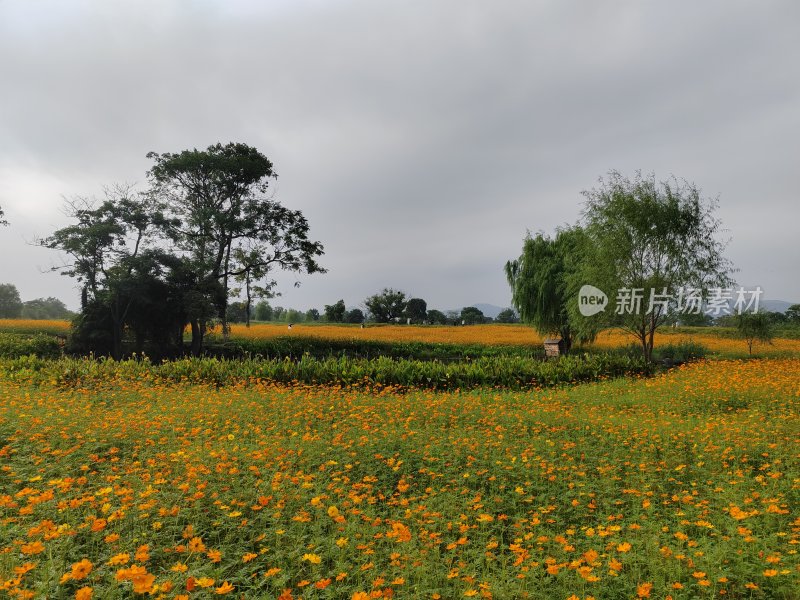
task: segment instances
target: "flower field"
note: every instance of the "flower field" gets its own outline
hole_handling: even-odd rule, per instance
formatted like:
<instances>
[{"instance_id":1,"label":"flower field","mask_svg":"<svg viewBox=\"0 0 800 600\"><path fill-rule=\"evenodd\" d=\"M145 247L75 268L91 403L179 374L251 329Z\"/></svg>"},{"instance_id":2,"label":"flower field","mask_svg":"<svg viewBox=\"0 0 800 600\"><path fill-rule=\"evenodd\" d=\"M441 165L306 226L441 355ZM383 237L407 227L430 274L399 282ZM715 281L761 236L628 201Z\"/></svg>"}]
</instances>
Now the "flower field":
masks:
<instances>
[{"instance_id":1,"label":"flower field","mask_svg":"<svg viewBox=\"0 0 800 600\"><path fill-rule=\"evenodd\" d=\"M231 335L234 339L253 340L271 339L288 336L318 338L326 340L356 341L363 340L396 343L413 343L463 345L541 347L543 338L530 327L522 325L492 324L461 327L445 326L371 325L363 329L357 326L298 323L289 331L285 324L267 323L257 323L247 327L241 324L232 324ZM656 335L655 346L691 342L702 345L712 352L727 357L747 357L747 347L743 341L700 328L672 330L663 327ZM0 319L0 332L32 334L39 333L67 335L70 325L68 321L57 321ZM754 355L772 357L788 357L800 354L800 339L775 338L770 344L755 344ZM633 336L619 330L610 330L600 334L595 342L587 348L601 350L626 346L634 342ZM219 332L211 333L210 338L219 337Z\"/></svg>"},{"instance_id":2,"label":"flower field","mask_svg":"<svg viewBox=\"0 0 800 600\"><path fill-rule=\"evenodd\" d=\"M44 333L54 335L65 335L69 332L70 326L70 322L65 320L44 320L22 319L0 319L0 332L24 334L33 334Z\"/></svg>"},{"instance_id":3,"label":"flower field","mask_svg":"<svg viewBox=\"0 0 800 600\"><path fill-rule=\"evenodd\" d=\"M287 326L278 324L253 324L249 329L243 325L232 325L231 336L247 339L262 339L287 335L349 340L362 339L395 342L417 342L447 344L477 344L493 346L541 346L543 338L530 327L522 325L504 325L492 324L461 327L447 326L415 326L393 325L370 326L364 329L338 325L305 325L301 323L294 325L292 331L288 333ZM712 352L726 355L747 356L747 349L744 341L696 329L690 332L683 330L674 331L663 327L656 335L655 346L691 341L707 348ZM800 340L775 338L771 344L755 344L754 353L761 356L787 356L800 353ZM602 349L617 348L634 343L634 337L620 330L610 330L600 334L595 342L588 348Z\"/></svg>"},{"instance_id":4,"label":"flower field","mask_svg":"<svg viewBox=\"0 0 800 600\"><path fill-rule=\"evenodd\" d=\"M0 380L0 595L16 598L129 598L144 594L157 598L469 598L797 598L800 587L800 420L800 358L747 361L703 361L648 379L627 379L531 392L431 392L366 391L330 386L158 384L145 378L120 379L108 385L71 387Z\"/></svg>"}]
</instances>

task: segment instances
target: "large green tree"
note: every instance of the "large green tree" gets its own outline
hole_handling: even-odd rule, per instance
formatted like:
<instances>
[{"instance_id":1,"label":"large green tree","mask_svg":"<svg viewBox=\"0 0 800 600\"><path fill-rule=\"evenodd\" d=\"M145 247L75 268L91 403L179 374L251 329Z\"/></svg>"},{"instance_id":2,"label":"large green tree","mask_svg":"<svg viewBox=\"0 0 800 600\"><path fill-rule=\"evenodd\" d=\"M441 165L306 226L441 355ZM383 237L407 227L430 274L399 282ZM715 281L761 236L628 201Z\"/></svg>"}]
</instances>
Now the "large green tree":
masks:
<instances>
[{"instance_id":1,"label":"large green tree","mask_svg":"<svg viewBox=\"0 0 800 600\"><path fill-rule=\"evenodd\" d=\"M16 286L12 284L0 284L0 318L19 318L23 309L23 304Z\"/></svg>"},{"instance_id":2,"label":"large green tree","mask_svg":"<svg viewBox=\"0 0 800 600\"><path fill-rule=\"evenodd\" d=\"M324 253L321 243L309 239L309 224L300 211L288 209L267 196L270 180L276 177L271 161L256 149L242 143L215 144L204 150L185 150L178 153L148 153L154 164L148 173L154 194L163 200L169 215L179 223L170 232L177 246L191 258L197 278L209 287L214 283L221 284L223 295L218 314L226 331L225 311L232 278L245 276L249 281L258 282L262 290L271 290L276 282L268 277L273 268L306 273L325 272L316 259ZM200 318L191 320L193 350L199 353L206 327L206 319Z\"/></svg>"},{"instance_id":3,"label":"large green tree","mask_svg":"<svg viewBox=\"0 0 800 600\"><path fill-rule=\"evenodd\" d=\"M483 324L486 320L485 316L481 310L476 307L475 306L461 308L460 317L462 324L468 325Z\"/></svg>"},{"instance_id":4,"label":"large green tree","mask_svg":"<svg viewBox=\"0 0 800 600\"><path fill-rule=\"evenodd\" d=\"M639 343L645 359L651 360L656 330L663 324L670 310L679 296L679 290L695 289L704 294L713 286L723 287L731 284L731 268L723 253L726 243L720 239L721 224L714 214L716 202L702 198L700 191L694 184L674 178L658 182L653 175L635 174L633 178L628 178L612 170L606 179L601 178L598 187L584 192L586 200L582 222L586 237L579 267L571 278L570 289L575 299L580 286L588 284L604 290L617 304L593 316L580 316L578 301L569 301L570 321L589 333L600 327L615 326L629 331Z\"/></svg>"},{"instance_id":5,"label":"large green tree","mask_svg":"<svg viewBox=\"0 0 800 600\"><path fill-rule=\"evenodd\" d=\"M365 299L364 303L374 321L381 323L395 322L402 318L406 308L406 293L391 288L384 288L381 292Z\"/></svg>"},{"instance_id":6,"label":"large green tree","mask_svg":"<svg viewBox=\"0 0 800 600\"><path fill-rule=\"evenodd\" d=\"M425 300L420 298L412 298L407 301L405 311L405 317L411 320L412 323L419 324L425 321L427 316L427 304Z\"/></svg>"},{"instance_id":7,"label":"large green tree","mask_svg":"<svg viewBox=\"0 0 800 600\"><path fill-rule=\"evenodd\" d=\"M569 279L582 260L584 233L579 227L561 229L552 238L540 232L533 236L529 234L525 238L520 258L506 263L505 272L512 294L512 303L518 312L522 321L533 326L540 334L547 336L561 336L568 352L571 347L575 333L568 305L569 295Z\"/></svg>"},{"instance_id":8,"label":"large green tree","mask_svg":"<svg viewBox=\"0 0 800 600\"><path fill-rule=\"evenodd\" d=\"M792 324L800 324L800 304L792 304L786 311L787 321Z\"/></svg>"},{"instance_id":9,"label":"large green tree","mask_svg":"<svg viewBox=\"0 0 800 600\"><path fill-rule=\"evenodd\" d=\"M341 299L331 305L325 305L324 310L325 320L329 322L336 322L334 323L345 322L346 306L344 300Z\"/></svg>"},{"instance_id":10,"label":"large green tree","mask_svg":"<svg viewBox=\"0 0 800 600\"><path fill-rule=\"evenodd\" d=\"M129 187L107 188L105 198L100 204L87 199L77 199L67 203L67 213L76 223L55 231L50 237L39 240L40 245L63 252L70 259L52 269L79 280L82 286L81 303L83 316L78 322L79 326L101 328L107 335L107 341L96 347L89 346L89 350L108 351L115 359L122 356L123 331L130 311L137 302L149 302L143 295L149 287L146 283L161 267L164 252L154 247L159 239L157 232L167 230L171 225L163 212L163 206L150 195L136 193ZM87 340L106 339L98 332L84 335Z\"/></svg>"}]
</instances>

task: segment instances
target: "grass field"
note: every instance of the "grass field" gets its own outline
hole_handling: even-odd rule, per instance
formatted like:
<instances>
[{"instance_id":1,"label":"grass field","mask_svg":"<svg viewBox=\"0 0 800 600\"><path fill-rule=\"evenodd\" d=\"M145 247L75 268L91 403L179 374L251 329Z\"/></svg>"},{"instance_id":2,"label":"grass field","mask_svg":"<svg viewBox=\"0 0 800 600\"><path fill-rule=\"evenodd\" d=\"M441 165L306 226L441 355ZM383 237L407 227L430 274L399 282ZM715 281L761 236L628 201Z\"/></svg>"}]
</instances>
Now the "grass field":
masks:
<instances>
[{"instance_id":1,"label":"grass field","mask_svg":"<svg viewBox=\"0 0 800 600\"><path fill-rule=\"evenodd\" d=\"M131 378L100 389L0 382L0 589L11 598L126 598L146 593L158 598L209 598L218 595L251 598L588 598L797 598L800 584L800 449L800 359L697 362L652 379L625 379L537 392L397 393L390 388L374 394L333 387L159 385Z\"/></svg>"}]
</instances>

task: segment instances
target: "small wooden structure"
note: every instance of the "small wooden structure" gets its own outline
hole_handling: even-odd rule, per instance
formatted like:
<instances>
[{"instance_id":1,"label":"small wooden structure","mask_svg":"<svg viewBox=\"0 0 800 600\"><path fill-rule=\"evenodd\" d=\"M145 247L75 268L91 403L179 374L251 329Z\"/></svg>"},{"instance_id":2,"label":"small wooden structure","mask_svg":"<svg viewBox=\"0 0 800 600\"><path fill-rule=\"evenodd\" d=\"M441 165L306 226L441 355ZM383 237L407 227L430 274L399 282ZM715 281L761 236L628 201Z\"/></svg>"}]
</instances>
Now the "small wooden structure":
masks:
<instances>
[{"instance_id":1,"label":"small wooden structure","mask_svg":"<svg viewBox=\"0 0 800 600\"><path fill-rule=\"evenodd\" d=\"M564 339L545 339L543 343L544 343L545 355L546 358L557 357L565 353L566 349Z\"/></svg>"}]
</instances>

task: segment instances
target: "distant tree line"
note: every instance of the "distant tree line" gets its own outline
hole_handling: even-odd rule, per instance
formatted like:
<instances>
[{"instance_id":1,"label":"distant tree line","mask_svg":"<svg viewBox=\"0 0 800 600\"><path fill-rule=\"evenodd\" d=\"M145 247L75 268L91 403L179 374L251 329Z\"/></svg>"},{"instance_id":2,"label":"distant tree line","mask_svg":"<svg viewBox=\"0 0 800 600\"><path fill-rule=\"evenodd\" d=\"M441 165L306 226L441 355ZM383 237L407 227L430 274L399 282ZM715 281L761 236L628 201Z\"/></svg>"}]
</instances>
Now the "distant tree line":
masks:
<instances>
[{"instance_id":1,"label":"distant tree line","mask_svg":"<svg viewBox=\"0 0 800 600\"><path fill-rule=\"evenodd\" d=\"M19 318L37 320L50 320L69 319L75 316L75 313L71 312L62 301L54 297L40 298L22 302L17 288L12 284L0 284L0 318L14 319Z\"/></svg>"},{"instance_id":2,"label":"distant tree line","mask_svg":"<svg viewBox=\"0 0 800 600\"><path fill-rule=\"evenodd\" d=\"M252 306L248 315L246 304L242 302L231 303L228 308L228 320L232 322L245 323L252 320L293 323L310 322L346 323L355 324L370 322L377 323L387 323L445 325L470 325L494 322L499 323L514 323L519 322L516 312L510 308L502 310L494 319L486 316L477 307L465 307L459 311L443 311L427 308L426 300L416 297L407 297L405 293L391 288L385 288L380 292L371 296L364 300L364 308L354 308L348 309L343 299L324 306L322 311L313 308L305 311L273 306L266 300L262 300Z\"/></svg>"}]
</instances>

